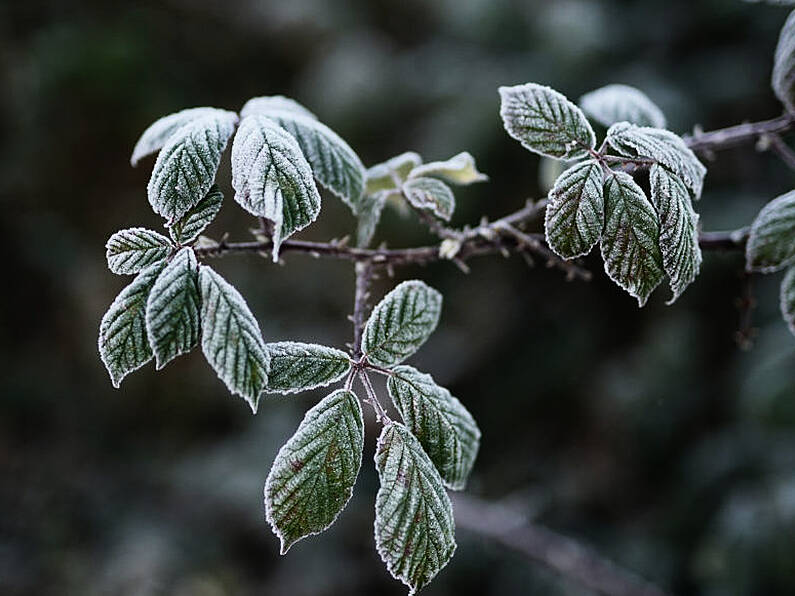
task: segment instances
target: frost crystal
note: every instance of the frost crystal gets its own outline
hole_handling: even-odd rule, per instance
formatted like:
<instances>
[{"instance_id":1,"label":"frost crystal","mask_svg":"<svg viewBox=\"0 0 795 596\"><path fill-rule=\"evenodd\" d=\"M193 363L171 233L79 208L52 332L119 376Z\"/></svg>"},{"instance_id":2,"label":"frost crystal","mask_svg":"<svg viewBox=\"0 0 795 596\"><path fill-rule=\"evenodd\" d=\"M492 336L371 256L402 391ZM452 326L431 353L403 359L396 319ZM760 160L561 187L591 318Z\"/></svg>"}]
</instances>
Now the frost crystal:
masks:
<instances>
[{"instance_id":1,"label":"frost crystal","mask_svg":"<svg viewBox=\"0 0 795 596\"><path fill-rule=\"evenodd\" d=\"M789 112L795 110L795 10L789 16L781 31L775 54L772 78L772 87L777 97L786 107Z\"/></svg>"},{"instance_id":2,"label":"frost crystal","mask_svg":"<svg viewBox=\"0 0 795 596\"><path fill-rule=\"evenodd\" d=\"M418 209L429 211L441 219L449 221L455 208L455 198L451 189L443 182L434 178L418 177L407 180L403 186L403 191L406 198L411 205Z\"/></svg>"},{"instance_id":3,"label":"frost crystal","mask_svg":"<svg viewBox=\"0 0 795 596\"><path fill-rule=\"evenodd\" d=\"M779 270L795 263L795 190L778 197L763 207L752 224L748 241L746 247L746 260L748 269L767 273Z\"/></svg>"},{"instance_id":4,"label":"frost crystal","mask_svg":"<svg viewBox=\"0 0 795 596\"><path fill-rule=\"evenodd\" d=\"M791 332L795 335L795 267L791 267L787 271L782 281L780 289L780 305L782 316L787 323Z\"/></svg>"},{"instance_id":5,"label":"frost crystal","mask_svg":"<svg viewBox=\"0 0 795 596\"><path fill-rule=\"evenodd\" d=\"M136 166L140 159L161 149L167 142L180 128L189 123L204 116L212 115L220 110L209 107L197 107L183 110L161 118L156 121L145 130L135 146L131 159L131 165Z\"/></svg>"},{"instance_id":6,"label":"frost crystal","mask_svg":"<svg viewBox=\"0 0 795 596\"><path fill-rule=\"evenodd\" d=\"M295 342L279 342L266 344L271 363L267 391L281 393L295 393L329 385L343 378L351 370L351 361L347 354L340 350L320 345Z\"/></svg>"},{"instance_id":7,"label":"frost crystal","mask_svg":"<svg viewBox=\"0 0 795 596\"><path fill-rule=\"evenodd\" d=\"M625 121L640 126L659 128L666 128L665 116L658 106L651 101L643 92L631 86L619 84L611 84L586 94L580 98L579 104L585 114L606 127Z\"/></svg>"},{"instance_id":8,"label":"frost crystal","mask_svg":"<svg viewBox=\"0 0 795 596\"><path fill-rule=\"evenodd\" d=\"M275 111L288 111L309 118L316 119L316 115L298 102L290 98L280 95L266 96L252 98L246 102L240 111L240 117L245 118L251 115L264 114Z\"/></svg>"},{"instance_id":9,"label":"frost crystal","mask_svg":"<svg viewBox=\"0 0 795 596\"><path fill-rule=\"evenodd\" d=\"M462 152L445 161L430 162L426 164L415 167L409 174L409 178L430 177L438 177L452 184L467 185L488 180L488 176L478 171L474 157L468 152Z\"/></svg>"},{"instance_id":10,"label":"frost crystal","mask_svg":"<svg viewBox=\"0 0 795 596\"><path fill-rule=\"evenodd\" d=\"M399 187L395 180L400 183L404 182L408 177L411 171L422 163L422 158L417 152L405 152L386 161L375 165L369 168L366 172L366 181L365 194L372 195L384 191L395 190Z\"/></svg>"},{"instance_id":11,"label":"frost crystal","mask_svg":"<svg viewBox=\"0 0 795 596\"><path fill-rule=\"evenodd\" d=\"M117 274L135 274L152 264L165 260L172 248L168 238L156 232L143 228L131 228L117 232L110 237L106 244L106 256L109 270Z\"/></svg>"},{"instance_id":12,"label":"frost crystal","mask_svg":"<svg viewBox=\"0 0 795 596\"><path fill-rule=\"evenodd\" d=\"M212 221L220 210L223 200L223 194L215 183L205 197L201 200L170 227L169 231L173 240L182 246L195 241L204 230Z\"/></svg>"}]
</instances>

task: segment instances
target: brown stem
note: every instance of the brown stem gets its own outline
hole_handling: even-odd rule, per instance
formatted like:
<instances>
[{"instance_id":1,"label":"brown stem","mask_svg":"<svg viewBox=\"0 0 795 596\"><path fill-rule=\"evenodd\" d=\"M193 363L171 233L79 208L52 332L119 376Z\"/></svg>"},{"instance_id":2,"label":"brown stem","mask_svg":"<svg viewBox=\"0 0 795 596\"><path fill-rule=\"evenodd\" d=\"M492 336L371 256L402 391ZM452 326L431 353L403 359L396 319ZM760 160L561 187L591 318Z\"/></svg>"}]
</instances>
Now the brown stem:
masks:
<instances>
[{"instance_id":1,"label":"brown stem","mask_svg":"<svg viewBox=\"0 0 795 596\"><path fill-rule=\"evenodd\" d=\"M354 342L353 340L353 356L355 360L359 360L362 355L361 349L362 341L362 336L369 292L369 287L372 275L372 261L360 261L355 263L355 289L354 308L352 318Z\"/></svg>"},{"instance_id":2,"label":"brown stem","mask_svg":"<svg viewBox=\"0 0 795 596\"><path fill-rule=\"evenodd\" d=\"M741 124L709 132L696 132L683 138L688 147L696 152L705 153L729 148L744 144L756 142L762 136L772 134L781 134L791 131L795 126L795 115L787 113L779 117L768 120Z\"/></svg>"}]
</instances>

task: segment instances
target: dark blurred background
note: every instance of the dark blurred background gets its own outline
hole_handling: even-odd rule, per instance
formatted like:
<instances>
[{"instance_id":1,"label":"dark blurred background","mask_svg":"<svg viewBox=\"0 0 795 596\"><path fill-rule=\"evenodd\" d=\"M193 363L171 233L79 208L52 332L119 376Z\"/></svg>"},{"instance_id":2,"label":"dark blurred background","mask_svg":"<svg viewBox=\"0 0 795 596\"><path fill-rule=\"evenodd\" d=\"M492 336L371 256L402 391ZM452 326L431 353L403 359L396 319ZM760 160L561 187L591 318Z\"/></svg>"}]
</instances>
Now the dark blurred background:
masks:
<instances>
[{"instance_id":1,"label":"dark blurred background","mask_svg":"<svg viewBox=\"0 0 795 596\"><path fill-rule=\"evenodd\" d=\"M109 2L52 0L0 0L0 240L4 266L0 308L0 593L48 595L405 594L405 588L390 578L373 549L372 526L376 480L371 457L377 429L368 411L368 447L354 498L331 531L297 544L285 558L264 519L261 488L276 452L320 394L264 399L255 418L241 399L230 397L197 350L156 374L149 365L113 389L95 348L99 319L128 279L113 276L105 267L104 242L119 227L161 225L148 206L145 191L152 160L131 169L128 158L139 134L154 119L187 106L207 105L237 110L251 95L285 94L300 100L349 141L368 165L412 148L432 161L469 149L492 182L460 190L456 225L503 214L546 192L539 182L539 160L502 132L497 86L533 81L551 85L573 98L612 81L640 86L664 109L674 130L709 129L780 114L768 84L776 38L787 9L733 0L561 0L350 0ZM604 276L598 255L587 261L596 275L593 283L567 283L558 272L499 258L474 260L468 277L448 263L397 272L399 276L420 277L444 292L445 308L439 330L412 362L446 385L473 411L483 431L482 449L468 491L489 500L505 500L536 521L592 545L605 556L681 595L795 594L795 341L778 315L777 276L754 278L758 340L750 352L735 347L742 256L706 254L701 276L673 307L664 306L668 289L660 288L644 310ZM268 341L292 339L342 346L349 340L353 274L349 264L288 255L283 268L256 257L227 258L213 262L247 297ZM460 529L458 554L425 592L430 595L588 594L582 588ZM710 168L700 211L705 230L744 226L767 200L793 187L793 175L771 155L747 147L721 153ZM227 204L207 235L247 240L252 222L231 200L227 160L218 173ZM349 233L355 223L346 208L327 195L320 220L300 236L321 241ZM387 211L377 239L397 248L432 240L417 222ZM379 280L379 296L397 280Z\"/></svg>"}]
</instances>

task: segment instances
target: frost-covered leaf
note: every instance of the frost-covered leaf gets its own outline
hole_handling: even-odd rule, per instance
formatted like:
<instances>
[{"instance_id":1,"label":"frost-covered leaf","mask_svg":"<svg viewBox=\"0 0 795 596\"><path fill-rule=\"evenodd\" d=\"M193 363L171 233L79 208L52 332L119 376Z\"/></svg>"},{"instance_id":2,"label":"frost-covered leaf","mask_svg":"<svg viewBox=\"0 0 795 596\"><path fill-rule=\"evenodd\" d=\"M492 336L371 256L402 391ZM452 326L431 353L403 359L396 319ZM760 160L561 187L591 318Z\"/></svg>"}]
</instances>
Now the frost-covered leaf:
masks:
<instances>
[{"instance_id":1,"label":"frost-covered leaf","mask_svg":"<svg viewBox=\"0 0 795 596\"><path fill-rule=\"evenodd\" d=\"M411 171L422 163L422 159L420 155L415 152L405 152L386 161L375 165L369 168L366 172L366 179L365 194L372 195L382 191L393 190L398 188L395 178L401 183L407 179Z\"/></svg>"},{"instance_id":2,"label":"frost-covered leaf","mask_svg":"<svg viewBox=\"0 0 795 596\"><path fill-rule=\"evenodd\" d=\"M358 212L361 197L364 187L365 170L360 158L346 142L328 127L315 119L304 116L294 111L273 111L264 113L276 122L296 139L304 155L311 166L314 176L322 185L344 201L354 212Z\"/></svg>"},{"instance_id":3,"label":"frost-covered leaf","mask_svg":"<svg viewBox=\"0 0 795 596\"><path fill-rule=\"evenodd\" d=\"M150 345L155 356L157 370L161 369L174 358L191 350L198 342L200 322L199 315L199 292L197 284L198 263L193 250L189 248L181 248L162 271L155 282L149 295L146 308L146 327Z\"/></svg>"},{"instance_id":4,"label":"frost-covered leaf","mask_svg":"<svg viewBox=\"0 0 795 596\"><path fill-rule=\"evenodd\" d=\"M403 186L403 191L408 202L416 208L432 212L436 216L444 220L449 221L455 208L455 198L451 189L443 182L434 178L417 177L408 179Z\"/></svg>"},{"instance_id":5,"label":"frost-covered leaf","mask_svg":"<svg viewBox=\"0 0 795 596\"><path fill-rule=\"evenodd\" d=\"M215 108L207 107L197 107L183 110L158 119L146 129L136 144L131 157L131 165L136 166L140 159L159 150L166 144L170 137L183 126L201 117L213 114L219 110Z\"/></svg>"},{"instance_id":6,"label":"frost-covered leaf","mask_svg":"<svg viewBox=\"0 0 795 596\"><path fill-rule=\"evenodd\" d=\"M376 498L375 535L377 550L391 574L409 587L411 595L427 585L449 561L455 552L455 525L450 501L438 472L418 441L404 425L392 422L384 427L378 440L375 456L380 485Z\"/></svg>"},{"instance_id":7,"label":"frost-covered leaf","mask_svg":"<svg viewBox=\"0 0 795 596\"><path fill-rule=\"evenodd\" d=\"M479 448L480 432L473 417L458 399L452 396L448 390L437 385L431 376L406 365L395 366L387 384L388 391L396 408L407 427L420 442L424 450L436 467L445 485L452 490L463 490L472 468Z\"/></svg>"},{"instance_id":8,"label":"frost-covered leaf","mask_svg":"<svg viewBox=\"0 0 795 596\"><path fill-rule=\"evenodd\" d=\"M281 242L295 232L304 228L316 219L320 211L320 196L314 181L311 168L295 138L268 117L257 114L244 118L233 143L232 152L232 183L236 192L235 199L241 206L254 215L264 217L273 223L273 260L277 260Z\"/></svg>"},{"instance_id":9,"label":"frost-covered leaf","mask_svg":"<svg viewBox=\"0 0 795 596\"><path fill-rule=\"evenodd\" d=\"M365 327L363 335L362 351L371 363L381 366L391 366L397 364L417 351L437 326L441 311L442 297L438 291L417 280L403 282L390 291L374 308Z\"/></svg>"},{"instance_id":10,"label":"frost-covered leaf","mask_svg":"<svg viewBox=\"0 0 795 596\"><path fill-rule=\"evenodd\" d=\"M639 306L643 306L651 293L663 279L662 260L658 244L659 232L658 216L642 190L627 173L615 172L606 180L605 195L606 223L601 242L601 250L605 266L605 270L609 277L638 300Z\"/></svg>"},{"instance_id":11,"label":"frost-covered leaf","mask_svg":"<svg viewBox=\"0 0 795 596\"><path fill-rule=\"evenodd\" d=\"M357 247L367 247L371 242L389 194L388 192L381 192L374 195L367 195L363 196L361 201L358 215L357 232Z\"/></svg>"},{"instance_id":12,"label":"frost-covered leaf","mask_svg":"<svg viewBox=\"0 0 795 596\"><path fill-rule=\"evenodd\" d=\"M668 275L673 296L667 304L672 304L698 275L702 259L701 251L698 240L698 216L693 209L689 193L682 180L664 168L654 165L650 172L651 197L659 215L660 232L659 243L664 271Z\"/></svg>"},{"instance_id":13,"label":"frost-covered leaf","mask_svg":"<svg viewBox=\"0 0 795 596\"><path fill-rule=\"evenodd\" d=\"M281 553L285 554L292 545L307 536L320 533L332 525L349 500L361 465L364 428L361 407L355 395L348 390L338 390L326 397L308 411L296 432L280 450L269 473L264 490L267 519L281 543Z\"/></svg>"},{"instance_id":14,"label":"frost-covered leaf","mask_svg":"<svg viewBox=\"0 0 795 596\"><path fill-rule=\"evenodd\" d=\"M275 342L266 345L271 364L267 390L280 393L295 393L329 385L343 378L351 370L351 362L349 356L341 350L320 345L294 342Z\"/></svg>"},{"instance_id":15,"label":"frost-covered leaf","mask_svg":"<svg viewBox=\"0 0 795 596\"><path fill-rule=\"evenodd\" d=\"M171 222L180 218L206 195L213 183L224 150L237 122L237 115L232 112L214 109L192 120L177 130L168 140L158 155L147 189L148 198L153 210Z\"/></svg>"},{"instance_id":16,"label":"frost-covered leaf","mask_svg":"<svg viewBox=\"0 0 795 596\"><path fill-rule=\"evenodd\" d=\"M607 132L607 140L612 148L624 156L632 158L643 158L653 160L681 178L692 194L694 199L698 199L701 195L706 169L680 137L669 131L656 128L641 127L625 122L621 122L610 127Z\"/></svg>"},{"instance_id":17,"label":"frost-covered leaf","mask_svg":"<svg viewBox=\"0 0 795 596\"><path fill-rule=\"evenodd\" d=\"M101 358L111 377L114 387L118 388L122 380L126 375L142 366L151 360L153 356L146 331L145 316L147 300L151 289L163 267L164 263L157 263L143 270L115 299L101 320L98 344Z\"/></svg>"},{"instance_id":18,"label":"frost-covered leaf","mask_svg":"<svg viewBox=\"0 0 795 596\"><path fill-rule=\"evenodd\" d=\"M206 196L202 199L169 228L170 235L174 241L181 245L185 245L195 241L216 216L220 210L223 200L223 194L215 183L210 189Z\"/></svg>"},{"instance_id":19,"label":"frost-covered leaf","mask_svg":"<svg viewBox=\"0 0 795 596\"><path fill-rule=\"evenodd\" d=\"M500 113L507 133L532 152L551 157L567 159L587 155L588 149L593 149L596 141L594 132L581 110L563 95L548 87L532 83L508 87L500 87L501 105Z\"/></svg>"},{"instance_id":20,"label":"frost-covered leaf","mask_svg":"<svg viewBox=\"0 0 795 596\"><path fill-rule=\"evenodd\" d=\"M781 31L775 53L771 84L776 96L786 107L790 111L795 110L795 11L789 15Z\"/></svg>"},{"instance_id":21,"label":"frost-covered leaf","mask_svg":"<svg viewBox=\"0 0 795 596\"><path fill-rule=\"evenodd\" d=\"M207 360L231 392L244 398L249 404L255 414L260 394L267 385L270 360L259 326L245 300L237 290L210 267L202 265L199 271L199 282L201 305L202 350Z\"/></svg>"},{"instance_id":22,"label":"frost-covered leaf","mask_svg":"<svg viewBox=\"0 0 795 596\"><path fill-rule=\"evenodd\" d=\"M265 114L275 111L287 111L311 118L316 119L316 115L298 102L290 98L280 95L275 96L265 96L252 98L246 102L240 111L240 117L244 118L251 115L260 114Z\"/></svg>"},{"instance_id":23,"label":"frost-covered leaf","mask_svg":"<svg viewBox=\"0 0 795 596\"><path fill-rule=\"evenodd\" d=\"M468 152L462 152L444 161L430 162L426 164L415 167L410 173L410 178L431 177L440 178L452 184L467 185L477 182L488 181L488 176L478 171L474 157Z\"/></svg>"},{"instance_id":24,"label":"frost-covered leaf","mask_svg":"<svg viewBox=\"0 0 795 596\"><path fill-rule=\"evenodd\" d=\"M776 198L763 207L752 224L748 241L746 247L746 263L749 270L768 272L776 271L795 263L795 191L791 191Z\"/></svg>"},{"instance_id":25,"label":"frost-covered leaf","mask_svg":"<svg viewBox=\"0 0 795 596\"><path fill-rule=\"evenodd\" d=\"M785 274L780 287L780 306L783 318L788 325L791 332L795 335L795 267L790 267Z\"/></svg>"},{"instance_id":26,"label":"frost-covered leaf","mask_svg":"<svg viewBox=\"0 0 795 596\"><path fill-rule=\"evenodd\" d=\"M625 121L640 126L659 128L666 128L666 119L660 108L649 99L647 95L638 89L627 85L619 84L611 84L588 93L580 98L579 104L585 114L606 127Z\"/></svg>"},{"instance_id":27,"label":"frost-covered leaf","mask_svg":"<svg viewBox=\"0 0 795 596\"><path fill-rule=\"evenodd\" d=\"M168 238L156 232L143 228L130 228L114 233L106 243L106 256L109 270L117 274L135 274L152 264L166 259L172 247Z\"/></svg>"},{"instance_id":28,"label":"frost-covered leaf","mask_svg":"<svg viewBox=\"0 0 795 596\"><path fill-rule=\"evenodd\" d=\"M570 259L587 254L600 239L604 225L604 191L603 172L600 164L595 161L586 161L575 165L562 173L549 193L549 201L545 216L545 226L547 242L554 252L565 259Z\"/></svg>"}]
</instances>

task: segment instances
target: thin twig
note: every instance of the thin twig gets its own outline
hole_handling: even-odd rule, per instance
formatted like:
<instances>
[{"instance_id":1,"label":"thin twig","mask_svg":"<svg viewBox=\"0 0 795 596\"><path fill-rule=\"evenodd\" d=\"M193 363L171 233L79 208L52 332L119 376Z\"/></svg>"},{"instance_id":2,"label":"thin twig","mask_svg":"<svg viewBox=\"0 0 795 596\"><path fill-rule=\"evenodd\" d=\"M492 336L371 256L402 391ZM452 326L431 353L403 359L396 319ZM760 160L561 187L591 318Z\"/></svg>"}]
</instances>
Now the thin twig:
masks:
<instances>
[{"instance_id":1,"label":"thin twig","mask_svg":"<svg viewBox=\"0 0 795 596\"><path fill-rule=\"evenodd\" d=\"M367 402L370 403L374 410L378 421L386 424L392 421L381 404L369 377L364 369L360 369L358 374L368 396Z\"/></svg>"},{"instance_id":2,"label":"thin twig","mask_svg":"<svg viewBox=\"0 0 795 596\"><path fill-rule=\"evenodd\" d=\"M372 275L372 266L371 261L360 261L355 264L355 289L354 308L352 317L353 331L353 355L355 360L359 360L362 355L361 350L362 340L362 336L369 292L369 287Z\"/></svg>"},{"instance_id":3,"label":"thin twig","mask_svg":"<svg viewBox=\"0 0 795 596\"><path fill-rule=\"evenodd\" d=\"M768 134L782 134L795 129L795 115L787 113L777 118L768 120L741 124L709 132L696 132L691 135L687 135L682 138L691 150L701 153L706 153L729 148L744 144L756 142L762 136Z\"/></svg>"},{"instance_id":4,"label":"thin twig","mask_svg":"<svg viewBox=\"0 0 795 596\"><path fill-rule=\"evenodd\" d=\"M785 165L787 165L791 170L795 170L795 151L777 134L767 134L760 137L759 142L763 149L768 148L772 149Z\"/></svg>"}]
</instances>

